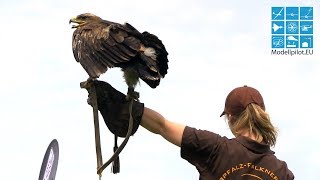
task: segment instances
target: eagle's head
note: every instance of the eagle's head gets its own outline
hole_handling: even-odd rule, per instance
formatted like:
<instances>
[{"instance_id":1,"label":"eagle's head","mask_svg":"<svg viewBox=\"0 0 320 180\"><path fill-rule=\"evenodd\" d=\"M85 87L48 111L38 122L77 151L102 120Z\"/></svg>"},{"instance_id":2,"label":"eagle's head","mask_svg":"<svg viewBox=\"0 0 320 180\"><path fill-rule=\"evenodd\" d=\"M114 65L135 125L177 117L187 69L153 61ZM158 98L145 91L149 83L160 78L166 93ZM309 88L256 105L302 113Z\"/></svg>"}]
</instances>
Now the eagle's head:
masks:
<instances>
[{"instance_id":1,"label":"eagle's head","mask_svg":"<svg viewBox=\"0 0 320 180\"><path fill-rule=\"evenodd\" d=\"M99 21L103 20L101 18L93 14L89 13L83 13L85 14L81 14L75 17L70 19L69 21L69 25L71 23L76 23L71 27L73 28L77 28L91 22Z\"/></svg>"}]
</instances>

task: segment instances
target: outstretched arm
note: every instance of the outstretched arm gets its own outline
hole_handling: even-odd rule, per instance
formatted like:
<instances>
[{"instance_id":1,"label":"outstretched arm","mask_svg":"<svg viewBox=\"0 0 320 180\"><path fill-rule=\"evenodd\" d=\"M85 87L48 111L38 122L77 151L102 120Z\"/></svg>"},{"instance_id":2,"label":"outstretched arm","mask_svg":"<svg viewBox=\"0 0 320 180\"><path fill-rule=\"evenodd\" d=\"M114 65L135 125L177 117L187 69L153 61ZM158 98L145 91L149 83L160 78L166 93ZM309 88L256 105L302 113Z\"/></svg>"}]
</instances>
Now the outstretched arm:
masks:
<instances>
[{"instance_id":1,"label":"outstretched arm","mask_svg":"<svg viewBox=\"0 0 320 180\"><path fill-rule=\"evenodd\" d=\"M181 124L172 122L166 119L159 113L153 110L146 107L145 106L142 118L141 125L152 133L159 134L167 140L172 143L180 147L181 147L181 145L182 137L185 126Z\"/></svg>"},{"instance_id":2,"label":"outstretched arm","mask_svg":"<svg viewBox=\"0 0 320 180\"><path fill-rule=\"evenodd\" d=\"M88 103L91 104L92 100L92 96L90 88L94 85L97 97L98 108L109 130L114 134L120 137L125 137L128 131L128 127L130 114L129 109L130 105L129 101L126 100L126 96L122 93L115 89L109 84L103 81L95 80L87 82L83 87L87 88L89 94L88 99ZM172 122L166 119L159 113L151 109L145 107L144 104L136 101L133 102L132 110L133 122L132 135L135 133L140 125L152 132L156 134L160 134L164 138L170 142L180 147L181 147L182 136L186 126L184 125Z\"/></svg>"}]
</instances>

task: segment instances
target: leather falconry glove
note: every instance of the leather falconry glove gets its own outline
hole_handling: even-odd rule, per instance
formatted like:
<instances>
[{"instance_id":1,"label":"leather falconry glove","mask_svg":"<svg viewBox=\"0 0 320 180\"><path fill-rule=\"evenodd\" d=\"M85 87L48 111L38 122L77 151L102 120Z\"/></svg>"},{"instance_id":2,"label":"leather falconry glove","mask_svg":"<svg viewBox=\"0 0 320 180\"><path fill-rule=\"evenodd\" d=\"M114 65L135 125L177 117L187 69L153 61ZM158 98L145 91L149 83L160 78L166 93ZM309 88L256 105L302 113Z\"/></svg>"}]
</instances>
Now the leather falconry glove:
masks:
<instances>
[{"instance_id":1,"label":"leather falconry glove","mask_svg":"<svg viewBox=\"0 0 320 180\"><path fill-rule=\"evenodd\" d=\"M96 90L98 108L109 130L115 135L121 137L125 137L128 131L129 121L130 116L129 109L130 101L126 100L126 96L114 88L108 83L103 81L93 80L91 86L94 86ZM132 107L133 127L131 135L135 134L140 124L144 109L144 104L134 100ZM89 93L88 98L88 104L92 105L91 104L91 90L87 89Z\"/></svg>"}]
</instances>

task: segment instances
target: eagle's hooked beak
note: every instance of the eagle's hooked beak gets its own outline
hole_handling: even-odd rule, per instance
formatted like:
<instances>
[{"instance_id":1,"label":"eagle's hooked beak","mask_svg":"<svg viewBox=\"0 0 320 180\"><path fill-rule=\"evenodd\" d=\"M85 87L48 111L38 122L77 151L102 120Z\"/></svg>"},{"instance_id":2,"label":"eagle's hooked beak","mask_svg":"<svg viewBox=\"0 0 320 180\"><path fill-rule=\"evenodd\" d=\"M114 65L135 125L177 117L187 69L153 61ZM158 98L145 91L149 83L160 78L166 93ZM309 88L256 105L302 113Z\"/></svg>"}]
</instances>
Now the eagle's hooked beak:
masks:
<instances>
[{"instance_id":1,"label":"eagle's hooked beak","mask_svg":"<svg viewBox=\"0 0 320 180\"><path fill-rule=\"evenodd\" d=\"M72 25L72 28L77 28L86 22L81 21L76 18L72 18L69 20L69 24L74 23L76 24Z\"/></svg>"}]
</instances>

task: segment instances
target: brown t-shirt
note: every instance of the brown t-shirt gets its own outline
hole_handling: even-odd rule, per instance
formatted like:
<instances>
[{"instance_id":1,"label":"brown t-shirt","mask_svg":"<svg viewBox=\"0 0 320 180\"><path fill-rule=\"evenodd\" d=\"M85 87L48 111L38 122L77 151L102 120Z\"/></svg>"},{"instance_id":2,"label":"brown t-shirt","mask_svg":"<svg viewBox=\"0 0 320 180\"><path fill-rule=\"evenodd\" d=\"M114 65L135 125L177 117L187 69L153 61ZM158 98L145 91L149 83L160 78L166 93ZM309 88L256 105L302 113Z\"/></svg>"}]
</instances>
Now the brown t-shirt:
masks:
<instances>
[{"instance_id":1,"label":"brown t-shirt","mask_svg":"<svg viewBox=\"0 0 320 180\"><path fill-rule=\"evenodd\" d=\"M181 146L181 157L194 165L197 169L200 175L199 180L220 180L231 179L240 180L244 179L261 180L267 180L271 179L276 180L290 180L294 179L294 175L288 168L286 163L278 159L270 149L269 145L260 143L243 136L240 136L236 138L229 139L209 131L199 130L186 126L183 134Z\"/></svg>"}]
</instances>

